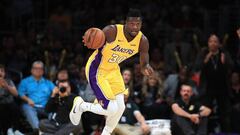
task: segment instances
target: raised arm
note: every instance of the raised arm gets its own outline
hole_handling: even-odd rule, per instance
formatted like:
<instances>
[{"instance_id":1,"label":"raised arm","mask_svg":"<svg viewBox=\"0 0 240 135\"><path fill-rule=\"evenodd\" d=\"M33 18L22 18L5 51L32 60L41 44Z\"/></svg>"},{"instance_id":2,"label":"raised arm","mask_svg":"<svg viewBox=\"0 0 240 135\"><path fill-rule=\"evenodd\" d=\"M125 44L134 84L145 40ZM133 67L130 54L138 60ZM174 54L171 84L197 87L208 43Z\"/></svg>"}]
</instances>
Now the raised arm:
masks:
<instances>
[{"instance_id":1,"label":"raised arm","mask_svg":"<svg viewBox=\"0 0 240 135\"><path fill-rule=\"evenodd\" d=\"M149 43L147 38L143 35L141 39L140 45L139 48L140 56L140 60L141 70L144 75L149 76L153 73L153 70L149 63L149 52L148 54L149 48Z\"/></svg>"}]
</instances>

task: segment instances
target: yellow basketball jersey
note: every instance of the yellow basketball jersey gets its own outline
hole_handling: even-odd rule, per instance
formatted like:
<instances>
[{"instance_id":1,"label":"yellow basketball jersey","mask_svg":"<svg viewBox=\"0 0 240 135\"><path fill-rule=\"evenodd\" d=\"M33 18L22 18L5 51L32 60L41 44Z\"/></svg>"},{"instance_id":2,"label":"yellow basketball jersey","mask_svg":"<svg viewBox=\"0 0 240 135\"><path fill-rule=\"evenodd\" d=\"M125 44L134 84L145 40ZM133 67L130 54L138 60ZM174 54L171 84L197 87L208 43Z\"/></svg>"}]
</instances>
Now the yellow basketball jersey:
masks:
<instances>
[{"instance_id":1,"label":"yellow basketball jersey","mask_svg":"<svg viewBox=\"0 0 240 135\"><path fill-rule=\"evenodd\" d=\"M140 30L139 32L135 38L132 41L128 42L124 34L123 25L116 25L117 31L116 37L114 41L110 43L106 43L103 48L104 49L98 50L100 49L96 50L93 54L93 57L99 53L98 51L101 51L102 56L100 64L98 68L99 69L110 70L117 69L119 68L119 64L128 58L136 54L139 50L139 46L142 35L142 33Z\"/></svg>"},{"instance_id":2,"label":"yellow basketball jersey","mask_svg":"<svg viewBox=\"0 0 240 135\"><path fill-rule=\"evenodd\" d=\"M103 102L103 107L107 109L107 103L108 105L110 99L115 99L115 95L125 92L125 88L124 84L123 79L120 72L119 63L120 63L130 57L137 53L138 54L140 41L142 36L142 32L140 31L137 35L132 41L128 42L124 34L123 25L116 25L117 31L116 37L114 41L110 43L107 43L102 47L94 51L94 52L90 57L86 65L86 76L88 80L90 85L94 92L99 102Z\"/></svg>"}]
</instances>

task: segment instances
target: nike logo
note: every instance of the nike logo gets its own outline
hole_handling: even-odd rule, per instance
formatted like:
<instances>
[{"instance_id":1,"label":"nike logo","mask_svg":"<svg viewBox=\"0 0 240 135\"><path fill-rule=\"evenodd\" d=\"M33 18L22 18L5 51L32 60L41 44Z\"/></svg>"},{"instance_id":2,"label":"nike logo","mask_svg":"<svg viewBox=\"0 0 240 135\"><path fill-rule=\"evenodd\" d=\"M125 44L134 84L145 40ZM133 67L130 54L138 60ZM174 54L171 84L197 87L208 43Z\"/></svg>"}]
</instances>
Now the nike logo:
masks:
<instances>
[{"instance_id":1,"label":"nike logo","mask_svg":"<svg viewBox=\"0 0 240 135\"><path fill-rule=\"evenodd\" d=\"M76 105L73 110L73 113L76 113L76 109L75 111L76 107Z\"/></svg>"},{"instance_id":2,"label":"nike logo","mask_svg":"<svg viewBox=\"0 0 240 135\"><path fill-rule=\"evenodd\" d=\"M132 46L137 46L134 44L129 44Z\"/></svg>"}]
</instances>

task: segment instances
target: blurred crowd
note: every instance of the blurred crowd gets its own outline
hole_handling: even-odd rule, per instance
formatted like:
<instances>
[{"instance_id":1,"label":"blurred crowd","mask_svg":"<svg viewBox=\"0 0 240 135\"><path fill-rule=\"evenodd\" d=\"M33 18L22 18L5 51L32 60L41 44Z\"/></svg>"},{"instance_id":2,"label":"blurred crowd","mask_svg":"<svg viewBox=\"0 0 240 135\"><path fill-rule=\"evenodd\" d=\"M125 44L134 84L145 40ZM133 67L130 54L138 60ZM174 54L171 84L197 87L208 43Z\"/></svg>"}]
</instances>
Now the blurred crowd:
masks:
<instances>
[{"instance_id":1,"label":"blurred crowd","mask_svg":"<svg viewBox=\"0 0 240 135\"><path fill-rule=\"evenodd\" d=\"M136 105L140 113L139 118L149 119L172 119L174 114L179 115L175 105L183 105L178 99L182 97L183 84L191 87L192 94L189 95L212 111L208 116L208 133L231 132L240 134L238 122L240 121L240 72L240 12L234 14L230 11L240 11L240 3L236 0L231 2L225 1L215 1L214 5L198 0L194 1L188 0L177 1L171 0L156 0L145 1L141 0L125 1L112 0L100 1L74 0L70 2L52 0L54 1L38 2L29 0L15 1L2 0L0 4L1 15L0 36L1 41L0 48L0 134L12 133L19 134L23 132L48 132L52 133L59 130L59 134L66 132L75 134L84 133L88 135L94 131L99 132L103 123L102 117L88 113L84 114L81 127L69 125L68 112L71 108L73 98L78 95L89 101L93 100L85 75L85 64L92 51L83 46L81 37L86 29L92 27L102 28L106 25L118 23L124 24L125 15L130 7L140 8L143 16L143 32L149 38L150 46L150 63L155 71L154 75L148 78L142 75L137 55L121 64L122 72L126 87L129 91L128 99ZM135 119L130 124L140 121ZM223 11L230 13L226 16ZM198 120L191 119L194 123ZM231 22L227 19L236 20Z\"/></svg>"}]
</instances>

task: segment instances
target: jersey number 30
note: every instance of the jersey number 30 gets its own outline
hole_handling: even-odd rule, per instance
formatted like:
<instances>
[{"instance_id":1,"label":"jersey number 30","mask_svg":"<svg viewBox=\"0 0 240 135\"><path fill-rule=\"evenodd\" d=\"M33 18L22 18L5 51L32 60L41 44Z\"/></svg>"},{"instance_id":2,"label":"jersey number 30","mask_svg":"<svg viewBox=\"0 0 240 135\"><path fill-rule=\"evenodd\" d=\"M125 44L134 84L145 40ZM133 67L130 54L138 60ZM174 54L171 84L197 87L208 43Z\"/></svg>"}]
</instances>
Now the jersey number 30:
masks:
<instances>
[{"instance_id":1,"label":"jersey number 30","mask_svg":"<svg viewBox=\"0 0 240 135\"><path fill-rule=\"evenodd\" d=\"M120 56L116 54L113 53L112 56L108 61L108 62L113 63L118 63L118 64L125 60L127 57L125 56Z\"/></svg>"}]
</instances>

